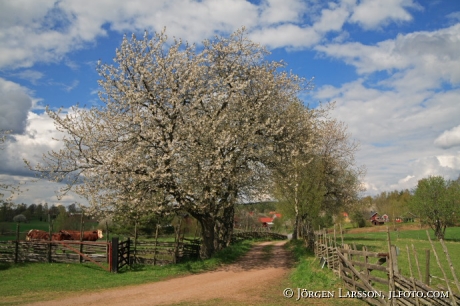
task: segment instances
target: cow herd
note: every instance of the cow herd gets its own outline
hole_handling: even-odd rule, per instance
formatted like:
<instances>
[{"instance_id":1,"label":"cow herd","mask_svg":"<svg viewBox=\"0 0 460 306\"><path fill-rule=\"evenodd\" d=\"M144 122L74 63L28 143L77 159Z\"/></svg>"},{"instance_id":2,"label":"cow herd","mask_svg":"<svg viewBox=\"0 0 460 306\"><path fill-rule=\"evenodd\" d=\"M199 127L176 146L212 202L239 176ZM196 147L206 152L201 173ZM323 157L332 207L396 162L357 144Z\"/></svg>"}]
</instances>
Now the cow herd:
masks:
<instances>
[{"instance_id":1,"label":"cow herd","mask_svg":"<svg viewBox=\"0 0 460 306\"><path fill-rule=\"evenodd\" d=\"M95 241L98 239L103 237L102 230L86 231L82 233L80 231L70 230L61 230L56 233L52 233L51 240L59 241L67 240L88 241ZM40 230L32 229L27 233L26 238L27 241L42 240L50 240L50 237L48 232Z\"/></svg>"}]
</instances>

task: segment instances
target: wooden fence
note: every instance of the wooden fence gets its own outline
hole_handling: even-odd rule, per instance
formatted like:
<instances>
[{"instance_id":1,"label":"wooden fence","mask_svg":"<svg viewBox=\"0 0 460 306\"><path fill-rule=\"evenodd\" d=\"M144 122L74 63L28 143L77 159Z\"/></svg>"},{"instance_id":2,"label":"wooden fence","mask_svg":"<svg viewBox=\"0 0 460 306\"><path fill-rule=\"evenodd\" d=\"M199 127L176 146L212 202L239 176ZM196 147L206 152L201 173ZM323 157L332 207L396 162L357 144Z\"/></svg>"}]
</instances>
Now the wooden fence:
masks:
<instances>
[{"instance_id":1,"label":"wooden fence","mask_svg":"<svg viewBox=\"0 0 460 306\"><path fill-rule=\"evenodd\" d=\"M29 262L65 263L76 263L91 262L96 264L106 270L111 270L107 267L109 250L107 242L91 242L69 241L0 241L0 262L20 263Z\"/></svg>"},{"instance_id":2,"label":"wooden fence","mask_svg":"<svg viewBox=\"0 0 460 306\"><path fill-rule=\"evenodd\" d=\"M175 232L174 241L165 241L165 237L160 237L157 230L154 239L128 239L120 242L116 236L109 241L103 242L65 241L24 241L19 239L11 241L0 241L0 262L22 263L27 262L70 263L80 263L91 262L108 271L119 272L123 267L135 264L142 264L163 265L182 262L188 260L199 259L201 239L180 238L179 231ZM232 240L235 241L247 239L263 239L280 240L287 239L288 236L266 231L257 231L255 232L244 232L234 233ZM19 230L15 236L20 237Z\"/></svg>"},{"instance_id":3,"label":"wooden fence","mask_svg":"<svg viewBox=\"0 0 460 306\"><path fill-rule=\"evenodd\" d=\"M181 262L190 259L199 259L200 243L199 239L187 239L185 238L180 241L169 241L171 242L154 240L138 240L136 244L136 248L133 255L133 262L140 264L163 265Z\"/></svg>"},{"instance_id":4,"label":"wooden fence","mask_svg":"<svg viewBox=\"0 0 460 306\"><path fill-rule=\"evenodd\" d=\"M435 288L414 277L411 265L411 257L407 246L407 251L409 262L410 277L402 275L399 270L397 257L398 249L391 242L389 232L387 236L388 248L387 252L369 252L365 246L359 251L355 245L337 244L336 239L328 235L325 230L315 231L315 254L320 260L321 267L327 267L339 275L348 291L347 296L360 298L372 305L460 305L460 295L452 290L444 272L444 278L447 288L440 286ZM460 291L456 277L449 258L448 259L459 291ZM416 262L418 267L418 258L414 256ZM435 251L439 266L439 259ZM420 268L418 271L421 279Z\"/></svg>"}]
</instances>

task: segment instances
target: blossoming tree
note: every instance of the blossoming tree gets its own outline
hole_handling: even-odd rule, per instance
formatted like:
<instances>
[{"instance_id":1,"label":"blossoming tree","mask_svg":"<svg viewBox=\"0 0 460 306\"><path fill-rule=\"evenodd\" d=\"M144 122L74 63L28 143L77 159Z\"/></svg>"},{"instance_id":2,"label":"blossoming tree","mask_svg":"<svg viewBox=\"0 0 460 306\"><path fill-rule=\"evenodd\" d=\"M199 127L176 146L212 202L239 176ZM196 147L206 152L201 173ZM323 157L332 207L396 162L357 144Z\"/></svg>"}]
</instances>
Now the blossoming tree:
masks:
<instances>
[{"instance_id":1,"label":"blossoming tree","mask_svg":"<svg viewBox=\"0 0 460 306\"><path fill-rule=\"evenodd\" d=\"M309 112L297 98L299 92L309 88L309 82L282 70L284 63L266 61L267 50L247 38L243 29L226 38L220 37L205 41L199 50L179 40L169 42L164 32L156 33L152 39L146 32L144 39L125 38L116 53L113 64L99 64L98 69L101 78L99 82L102 105L91 109L75 107L67 114L47 109L58 130L65 132L62 150L48 152L42 164L30 166L49 179L66 183L65 192L71 189L88 198L94 210L112 212L129 209L138 212L161 212L179 209L187 212L199 221L202 231L201 255L204 259L229 243L233 227L234 204L241 198L265 192L271 168L282 161L280 155L287 154L288 143L296 141L299 118ZM302 111L293 114L293 104Z\"/></svg>"}]
</instances>

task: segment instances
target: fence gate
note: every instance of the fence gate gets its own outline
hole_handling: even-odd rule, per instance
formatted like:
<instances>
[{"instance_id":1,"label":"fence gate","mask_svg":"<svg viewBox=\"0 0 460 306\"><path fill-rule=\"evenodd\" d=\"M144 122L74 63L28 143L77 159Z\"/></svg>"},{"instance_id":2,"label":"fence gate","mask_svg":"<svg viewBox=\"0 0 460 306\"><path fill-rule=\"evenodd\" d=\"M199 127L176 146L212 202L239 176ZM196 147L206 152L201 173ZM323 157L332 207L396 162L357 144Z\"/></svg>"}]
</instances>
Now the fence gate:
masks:
<instances>
[{"instance_id":1,"label":"fence gate","mask_svg":"<svg viewBox=\"0 0 460 306\"><path fill-rule=\"evenodd\" d=\"M127 265L130 265L130 245L131 243L129 237L126 241L120 242L118 237L113 237L110 247L110 262L111 272L116 273L122 268Z\"/></svg>"}]
</instances>

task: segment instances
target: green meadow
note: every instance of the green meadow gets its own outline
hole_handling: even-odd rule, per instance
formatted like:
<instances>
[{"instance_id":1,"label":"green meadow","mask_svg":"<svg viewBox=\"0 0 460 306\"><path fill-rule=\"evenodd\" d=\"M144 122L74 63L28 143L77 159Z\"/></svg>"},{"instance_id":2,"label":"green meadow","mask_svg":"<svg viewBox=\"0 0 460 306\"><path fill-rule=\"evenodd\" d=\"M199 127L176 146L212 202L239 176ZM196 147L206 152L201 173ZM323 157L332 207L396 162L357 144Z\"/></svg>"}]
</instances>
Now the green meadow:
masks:
<instances>
[{"instance_id":1,"label":"green meadow","mask_svg":"<svg viewBox=\"0 0 460 306\"><path fill-rule=\"evenodd\" d=\"M378 232L372 232L348 234L343 234L344 243L354 246L360 251L365 245L368 251L379 252L388 252L388 232L390 237L391 244L396 246L398 251L397 261L400 273L404 275L425 281L426 268L427 264L427 249L429 252L429 274L431 275L430 284L435 287L440 286L447 288L446 282L443 280L445 272L451 288L455 291L459 292L454 282L454 276L446 256L449 256L455 275L460 278L460 227L447 228L444 243L447 250L447 254L445 253L441 243L435 238L432 230L428 229L428 233L433 244L428 241L427 229L396 231L390 228L387 233L386 227L382 227L382 231ZM374 271L375 275L385 278L385 275L378 275L378 271ZM337 242L341 242L341 237L337 237ZM436 254L439 259L439 264L436 258Z\"/></svg>"}]
</instances>

